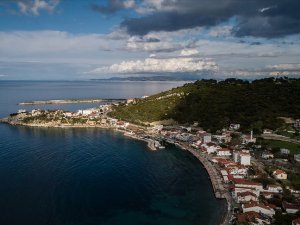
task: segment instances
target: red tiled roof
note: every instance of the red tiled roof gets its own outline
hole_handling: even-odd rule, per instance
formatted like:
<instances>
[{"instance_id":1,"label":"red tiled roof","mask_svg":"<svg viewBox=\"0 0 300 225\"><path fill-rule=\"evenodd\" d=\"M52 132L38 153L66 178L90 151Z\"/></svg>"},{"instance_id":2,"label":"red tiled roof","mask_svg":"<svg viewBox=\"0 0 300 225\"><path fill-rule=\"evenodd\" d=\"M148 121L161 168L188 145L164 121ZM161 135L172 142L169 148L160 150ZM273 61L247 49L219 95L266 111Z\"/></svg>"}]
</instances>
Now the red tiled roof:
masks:
<instances>
[{"instance_id":1,"label":"red tiled roof","mask_svg":"<svg viewBox=\"0 0 300 225\"><path fill-rule=\"evenodd\" d=\"M242 197L249 196L250 195L256 197L257 197L257 195L249 191L245 191L247 192L241 192L237 193L237 196Z\"/></svg>"},{"instance_id":2,"label":"red tiled roof","mask_svg":"<svg viewBox=\"0 0 300 225\"><path fill-rule=\"evenodd\" d=\"M261 215L259 213L255 212L245 212L247 213L242 213L238 214L237 218L239 223L246 222L256 221L254 220L257 218L261 218Z\"/></svg>"}]
</instances>

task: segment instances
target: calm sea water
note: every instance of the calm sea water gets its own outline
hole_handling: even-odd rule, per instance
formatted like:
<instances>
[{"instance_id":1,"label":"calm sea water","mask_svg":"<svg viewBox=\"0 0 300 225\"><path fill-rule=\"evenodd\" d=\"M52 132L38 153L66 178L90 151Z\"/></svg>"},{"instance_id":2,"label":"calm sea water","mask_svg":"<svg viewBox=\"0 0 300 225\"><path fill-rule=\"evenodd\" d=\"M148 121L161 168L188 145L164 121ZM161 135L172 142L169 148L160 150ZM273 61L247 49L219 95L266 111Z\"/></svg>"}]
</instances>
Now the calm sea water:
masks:
<instances>
[{"instance_id":1,"label":"calm sea water","mask_svg":"<svg viewBox=\"0 0 300 225\"><path fill-rule=\"evenodd\" d=\"M138 225L194 225L219 224L224 208L224 203L214 198L210 182L206 173L201 164L192 156L188 152L172 147L154 152L148 150L145 143L127 138L116 132L98 129L81 129L37 128L15 127L0 123L0 225ZM156 93L182 84L173 82L90 82L30 82L0 81L0 116L3 117L19 109L18 102L33 100L79 98L108 98L137 97ZM62 108L72 110L80 108L94 106L90 104L73 105L53 105L39 106L46 108Z\"/></svg>"}]
</instances>

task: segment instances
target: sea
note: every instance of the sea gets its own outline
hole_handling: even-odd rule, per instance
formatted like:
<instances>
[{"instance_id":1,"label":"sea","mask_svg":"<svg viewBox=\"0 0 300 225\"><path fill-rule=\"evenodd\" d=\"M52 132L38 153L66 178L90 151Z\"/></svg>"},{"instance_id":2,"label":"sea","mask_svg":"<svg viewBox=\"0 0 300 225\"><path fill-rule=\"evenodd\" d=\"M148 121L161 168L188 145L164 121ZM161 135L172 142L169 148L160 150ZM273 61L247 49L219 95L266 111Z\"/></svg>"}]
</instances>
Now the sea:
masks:
<instances>
[{"instance_id":1,"label":"sea","mask_svg":"<svg viewBox=\"0 0 300 225\"><path fill-rule=\"evenodd\" d=\"M32 128L0 124L0 225L215 225L220 224L225 213L225 202L215 198L208 174L199 161L188 152L172 146L156 151L151 151L147 148L146 143L126 137L119 132L97 128ZM61 109L74 111L80 109L98 106L99 103L20 106L17 104L24 101L62 99L103 98L131 98L154 94L182 85L184 82L135 82L113 81L0 81L0 118L5 117L19 109L31 110L35 108L48 109Z\"/></svg>"}]
</instances>

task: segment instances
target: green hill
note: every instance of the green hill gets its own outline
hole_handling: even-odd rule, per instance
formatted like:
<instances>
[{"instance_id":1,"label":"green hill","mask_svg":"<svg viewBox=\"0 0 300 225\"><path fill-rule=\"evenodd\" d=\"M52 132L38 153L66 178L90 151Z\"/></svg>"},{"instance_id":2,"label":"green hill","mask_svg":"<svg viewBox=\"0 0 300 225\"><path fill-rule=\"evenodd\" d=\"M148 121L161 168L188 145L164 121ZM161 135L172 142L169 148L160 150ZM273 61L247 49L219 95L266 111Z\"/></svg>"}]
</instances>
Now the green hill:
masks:
<instances>
[{"instance_id":1,"label":"green hill","mask_svg":"<svg viewBox=\"0 0 300 225\"><path fill-rule=\"evenodd\" d=\"M197 121L202 128L213 131L226 127L231 123L240 123L243 129L254 129L255 132L261 132L263 128L275 129L281 126L283 122L277 117L289 117L296 118L300 117L300 79L290 79L286 78L267 78L250 82L231 78L223 81L209 80L201 80L155 95L149 97L145 99L140 99L126 106L125 104L115 107L111 116L128 121L138 123L143 123L150 122L172 118L180 123L191 123Z\"/></svg>"}]
</instances>

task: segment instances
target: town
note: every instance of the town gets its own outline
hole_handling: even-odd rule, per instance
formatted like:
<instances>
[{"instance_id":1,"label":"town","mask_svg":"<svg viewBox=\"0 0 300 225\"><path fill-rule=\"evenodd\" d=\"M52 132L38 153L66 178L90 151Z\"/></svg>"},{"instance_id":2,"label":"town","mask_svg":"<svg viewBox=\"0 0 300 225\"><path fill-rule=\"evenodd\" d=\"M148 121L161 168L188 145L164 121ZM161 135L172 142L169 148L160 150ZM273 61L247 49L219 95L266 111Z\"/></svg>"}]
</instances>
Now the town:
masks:
<instances>
[{"instance_id":1,"label":"town","mask_svg":"<svg viewBox=\"0 0 300 225\"><path fill-rule=\"evenodd\" d=\"M108 116L114 106L120 103L112 103L89 109L84 109L73 112L58 110L49 110L35 109L29 112L22 109L1 121L16 125L47 127L89 127L110 128L122 132L127 136L147 142L151 150L163 149L168 145L172 144L190 152L199 159L206 169L212 184L216 198L226 199L228 212L224 219L223 224L272 224L281 220L290 219L293 225L300 225L300 186L299 182L300 176L300 151L296 152L286 148L277 148L266 145L266 140L280 140L289 141L300 144L298 140L276 134L275 131L266 128L261 135L254 135L252 130L248 133L240 132L240 124L235 123L213 134L202 129L197 122L191 125L157 124L150 126L137 125ZM300 131L300 120L295 120L291 126L295 133ZM131 104L134 99L128 99L124 104Z\"/></svg>"}]
</instances>

